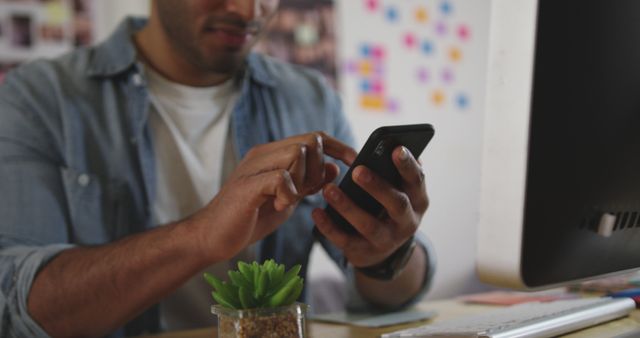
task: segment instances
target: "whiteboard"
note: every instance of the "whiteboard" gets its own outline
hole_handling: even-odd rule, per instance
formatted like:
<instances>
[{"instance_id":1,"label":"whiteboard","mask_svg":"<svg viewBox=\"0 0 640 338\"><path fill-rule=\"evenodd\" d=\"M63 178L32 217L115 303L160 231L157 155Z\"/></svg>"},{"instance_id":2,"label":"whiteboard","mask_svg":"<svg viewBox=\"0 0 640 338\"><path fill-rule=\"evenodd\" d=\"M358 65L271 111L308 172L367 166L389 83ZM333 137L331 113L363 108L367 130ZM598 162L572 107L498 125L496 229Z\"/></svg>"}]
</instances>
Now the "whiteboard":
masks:
<instances>
[{"instance_id":1,"label":"whiteboard","mask_svg":"<svg viewBox=\"0 0 640 338\"><path fill-rule=\"evenodd\" d=\"M433 242L438 258L437 273L428 298L441 298L484 289L475 276L476 228L478 220L482 135L488 41L490 2L477 0L349 0L336 2L338 14L339 85L346 111L361 145L372 130L382 125L417 123L432 123L436 130L436 135L421 157L426 174L431 205L422 222L421 228Z\"/></svg>"}]
</instances>

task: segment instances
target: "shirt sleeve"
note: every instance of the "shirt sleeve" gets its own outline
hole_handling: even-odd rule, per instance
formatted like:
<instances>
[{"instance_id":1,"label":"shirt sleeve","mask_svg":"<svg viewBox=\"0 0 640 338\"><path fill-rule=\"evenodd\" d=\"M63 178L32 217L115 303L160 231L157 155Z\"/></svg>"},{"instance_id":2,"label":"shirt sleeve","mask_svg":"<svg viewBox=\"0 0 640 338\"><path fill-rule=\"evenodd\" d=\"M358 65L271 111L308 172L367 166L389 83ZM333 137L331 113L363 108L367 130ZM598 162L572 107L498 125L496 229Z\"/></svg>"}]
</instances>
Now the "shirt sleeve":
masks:
<instances>
[{"instance_id":1,"label":"shirt sleeve","mask_svg":"<svg viewBox=\"0 0 640 338\"><path fill-rule=\"evenodd\" d=\"M414 235L418 245L424 249L427 259L427 263L422 287L419 293L411 299L398 307L381 309L374 304L368 302L361 297L356 287L355 278L355 273L352 266L344 263L345 260L340 250L335 247L332 243L325 238L321 238L320 242L327 252L330 257L340 266L347 278L347 284L348 295L347 308L352 311L363 311L372 309L393 311L408 307L420 301L428 291L431 285L435 271L436 263L436 256L433 247L427 237L420 230ZM343 111L340 98L334 90L327 89L328 93L326 94L329 104L329 113L332 119L333 136L358 150L349 122ZM345 173L348 169L345 164L339 163L341 173Z\"/></svg>"},{"instance_id":2,"label":"shirt sleeve","mask_svg":"<svg viewBox=\"0 0 640 338\"><path fill-rule=\"evenodd\" d=\"M62 180L60 166L56 158L53 142L44 125L36 116L37 107L29 107L25 102L38 102L37 98L29 97L28 82L22 83L9 76L0 88L0 316L1 320L0 335L14 337L48 337L43 329L30 317L27 307L27 300L32 283L36 274L46 263L63 250L69 247L67 226L68 218L65 205L66 201Z\"/></svg>"},{"instance_id":3,"label":"shirt sleeve","mask_svg":"<svg viewBox=\"0 0 640 338\"><path fill-rule=\"evenodd\" d=\"M72 246L64 244L42 246L20 245L18 240L2 237L0 241L0 281L1 285L0 292L0 315L2 319L0 330L1 336L16 337L49 337L45 331L30 317L27 307L27 299L34 278L39 269L57 254Z\"/></svg>"}]
</instances>

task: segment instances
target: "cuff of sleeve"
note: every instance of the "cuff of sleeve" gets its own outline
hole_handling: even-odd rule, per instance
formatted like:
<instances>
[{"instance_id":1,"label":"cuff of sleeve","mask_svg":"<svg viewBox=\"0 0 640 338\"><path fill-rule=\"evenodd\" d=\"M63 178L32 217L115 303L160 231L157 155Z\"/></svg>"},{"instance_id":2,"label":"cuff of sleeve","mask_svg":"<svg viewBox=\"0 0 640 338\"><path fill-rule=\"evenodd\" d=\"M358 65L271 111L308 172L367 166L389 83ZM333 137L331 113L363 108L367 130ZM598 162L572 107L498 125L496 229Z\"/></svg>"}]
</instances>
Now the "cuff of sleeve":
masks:
<instances>
[{"instance_id":1,"label":"cuff of sleeve","mask_svg":"<svg viewBox=\"0 0 640 338\"><path fill-rule=\"evenodd\" d=\"M30 290L36 275L41 268L62 251L74 246L66 244L57 244L43 247L36 247L18 246L5 249L4 254L16 257L13 273L14 292L9 302L11 322L13 327L14 333L19 337L50 337L30 315L28 311L27 302Z\"/></svg>"},{"instance_id":2,"label":"cuff of sleeve","mask_svg":"<svg viewBox=\"0 0 640 338\"><path fill-rule=\"evenodd\" d=\"M421 289L416 295L406 302L396 307L383 307L369 302L364 299L357 290L355 278L355 270L350 264L346 270L348 290L348 295L347 310L354 312L360 312L374 310L389 312L396 311L409 307L417 303L423 298L430 288L435 271L436 265L436 259L435 252L431 243L425 235L420 231L416 231L415 238L417 245L422 248L426 254L427 264Z\"/></svg>"}]
</instances>

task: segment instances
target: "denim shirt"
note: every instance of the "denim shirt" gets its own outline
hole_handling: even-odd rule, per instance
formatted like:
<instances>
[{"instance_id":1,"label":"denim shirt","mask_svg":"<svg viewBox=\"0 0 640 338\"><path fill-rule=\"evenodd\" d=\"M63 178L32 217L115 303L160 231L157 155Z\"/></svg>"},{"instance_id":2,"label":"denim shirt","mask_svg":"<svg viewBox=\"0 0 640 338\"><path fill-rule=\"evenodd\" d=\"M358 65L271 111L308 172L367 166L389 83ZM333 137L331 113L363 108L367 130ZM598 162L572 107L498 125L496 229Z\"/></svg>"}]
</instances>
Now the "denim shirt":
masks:
<instances>
[{"instance_id":1,"label":"denim shirt","mask_svg":"<svg viewBox=\"0 0 640 338\"><path fill-rule=\"evenodd\" d=\"M47 337L46 333L30 316L27 309L27 298L36 273L59 252L72 247L104 244L154 227L150 209L155 193L155 163L153 141L148 122L149 98L142 71L130 36L147 22L141 19L126 19L109 39L97 46L79 49L55 60L40 60L26 64L9 73L0 89L0 299L1 337ZM251 53L241 74L243 80L240 98L233 112L231 126L239 159L253 146L320 129L352 146L353 138L338 97L316 73L300 67L278 62L263 56ZM272 258L288 266L301 263L303 277L307 270L309 254L313 244L311 209L323 206L324 200L317 194L305 198L288 221L272 234L257 243L258 260ZM110 336L117 337L157 330L158 316L155 306ZM417 239L427 251L430 260L421 296L428 289L435 266L433 251L422 234ZM324 238L321 243L335 262L342 262L342 254ZM343 267L350 283L351 297L357 300L351 268Z\"/></svg>"}]
</instances>

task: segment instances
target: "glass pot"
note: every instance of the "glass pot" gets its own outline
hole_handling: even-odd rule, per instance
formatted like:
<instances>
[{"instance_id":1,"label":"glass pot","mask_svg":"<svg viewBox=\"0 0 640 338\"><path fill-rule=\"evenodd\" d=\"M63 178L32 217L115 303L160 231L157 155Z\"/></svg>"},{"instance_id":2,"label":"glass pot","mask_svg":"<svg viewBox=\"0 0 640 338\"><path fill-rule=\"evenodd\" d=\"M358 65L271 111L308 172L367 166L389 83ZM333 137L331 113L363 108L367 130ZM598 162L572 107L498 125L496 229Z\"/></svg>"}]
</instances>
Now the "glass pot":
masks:
<instances>
[{"instance_id":1,"label":"glass pot","mask_svg":"<svg viewBox=\"0 0 640 338\"><path fill-rule=\"evenodd\" d=\"M212 313L218 316L218 338L301 338L306 337L306 326L305 319L308 305L300 303L295 303L290 305L276 308L261 308L237 310L226 308L219 305L215 305L211 307Z\"/></svg>"}]
</instances>

